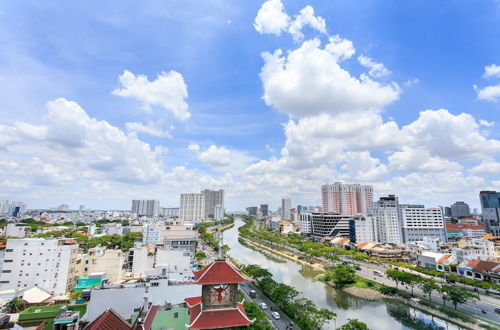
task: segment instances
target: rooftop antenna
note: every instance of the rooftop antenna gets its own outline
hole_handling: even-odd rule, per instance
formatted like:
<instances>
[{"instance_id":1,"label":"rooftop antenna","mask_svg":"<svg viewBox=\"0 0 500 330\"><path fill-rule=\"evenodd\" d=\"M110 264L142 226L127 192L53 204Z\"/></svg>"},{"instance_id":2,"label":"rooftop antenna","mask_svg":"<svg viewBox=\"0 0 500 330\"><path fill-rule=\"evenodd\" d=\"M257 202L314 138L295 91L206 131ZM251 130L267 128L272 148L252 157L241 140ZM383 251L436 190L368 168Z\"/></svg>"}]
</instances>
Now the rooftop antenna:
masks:
<instances>
[{"instance_id":1,"label":"rooftop antenna","mask_svg":"<svg viewBox=\"0 0 500 330\"><path fill-rule=\"evenodd\" d=\"M223 255L223 236L222 231L220 231L218 232L219 238L218 255L218 260L224 260Z\"/></svg>"}]
</instances>

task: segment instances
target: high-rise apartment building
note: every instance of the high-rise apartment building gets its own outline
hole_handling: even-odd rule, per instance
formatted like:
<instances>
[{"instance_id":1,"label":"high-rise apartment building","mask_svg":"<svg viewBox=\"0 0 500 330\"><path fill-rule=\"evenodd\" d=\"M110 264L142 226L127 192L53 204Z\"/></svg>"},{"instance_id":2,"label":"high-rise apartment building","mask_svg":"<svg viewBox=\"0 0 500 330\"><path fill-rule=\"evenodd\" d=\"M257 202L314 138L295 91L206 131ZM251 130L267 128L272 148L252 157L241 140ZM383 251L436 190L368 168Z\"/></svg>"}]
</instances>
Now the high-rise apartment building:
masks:
<instances>
[{"instance_id":1,"label":"high-rise apartment building","mask_svg":"<svg viewBox=\"0 0 500 330\"><path fill-rule=\"evenodd\" d=\"M321 186L322 202L322 208L323 212L332 212L344 215L349 215L368 214L369 209L373 203L373 188L371 185L349 184L343 184L339 182L332 184L326 184Z\"/></svg>"},{"instance_id":2,"label":"high-rise apartment building","mask_svg":"<svg viewBox=\"0 0 500 330\"><path fill-rule=\"evenodd\" d=\"M377 242L386 243L400 243L402 242L400 221L399 206L398 198L393 195L388 195L390 196L380 198L372 207L371 212L374 218L374 237Z\"/></svg>"},{"instance_id":3,"label":"high-rise apartment building","mask_svg":"<svg viewBox=\"0 0 500 330\"><path fill-rule=\"evenodd\" d=\"M179 218L184 221L195 222L205 219L205 195L202 193L184 193L180 195L180 199Z\"/></svg>"},{"instance_id":4,"label":"high-rise apartment building","mask_svg":"<svg viewBox=\"0 0 500 330\"><path fill-rule=\"evenodd\" d=\"M290 213L291 207L291 199L289 198L283 198L282 200L281 213L282 219L291 220L291 211Z\"/></svg>"},{"instance_id":5,"label":"high-rise apartment building","mask_svg":"<svg viewBox=\"0 0 500 330\"><path fill-rule=\"evenodd\" d=\"M457 218L460 217L468 217L471 215L470 208L468 204L462 201L458 201L456 202L450 206L451 217Z\"/></svg>"},{"instance_id":6,"label":"high-rise apartment building","mask_svg":"<svg viewBox=\"0 0 500 330\"><path fill-rule=\"evenodd\" d=\"M268 204L261 204L260 206L260 210L262 214L262 216L268 216L269 214Z\"/></svg>"},{"instance_id":7,"label":"high-rise apartment building","mask_svg":"<svg viewBox=\"0 0 500 330\"><path fill-rule=\"evenodd\" d=\"M480 199L482 210L482 216L486 227L486 231L496 236L500 236L500 192L492 191L480 191Z\"/></svg>"},{"instance_id":8,"label":"high-rise apartment building","mask_svg":"<svg viewBox=\"0 0 500 330\"><path fill-rule=\"evenodd\" d=\"M350 239L351 243L355 243L372 242L376 241L375 232L376 234L375 225L375 216L358 216L360 217L355 217L349 222L350 228Z\"/></svg>"},{"instance_id":9,"label":"high-rise apartment building","mask_svg":"<svg viewBox=\"0 0 500 330\"><path fill-rule=\"evenodd\" d=\"M257 207L247 207L246 210L248 215L251 216L256 216L258 209Z\"/></svg>"},{"instance_id":10,"label":"high-rise apartment building","mask_svg":"<svg viewBox=\"0 0 500 330\"><path fill-rule=\"evenodd\" d=\"M9 200L0 200L0 215L7 215L11 216L18 217L22 216L26 211L28 206L24 203L19 201L20 202L9 202Z\"/></svg>"},{"instance_id":11,"label":"high-rise apartment building","mask_svg":"<svg viewBox=\"0 0 500 330\"><path fill-rule=\"evenodd\" d=\"M215 219L215 210L216 206L220 206L220 207L224 208L224 190L214 190L206 189L200 192L205 195L205 216L204 214L205 219Z\"/></svg>"},{"instance_id":12,"label":"high-rise apartment building","mask_svg":"<svg viewBox=\"0 0 500 330\"><path fill-rule=\"evenodd\" d=\"M299 221L300 229L301 233L306 234L311 234L312 230L311 228L312 224L312 212L304 212L304 211L299 214L298 223Z\"/></svg>"},{"instance_id":13,"label":"high-rise apartment building","mask_svg":"<svg viewBox=\"0 0 500 330\"><path fill-rule=\"evenodd\" d=\"M447 240L446 235L444 215L440 207L430 208L426 208L422 205L400 205L403 244L404 243L423 241L424 237L429 238L438 238L444 244Z\"/></svg>"},{"instance_id":14,"label":"high-rise apartment building","mask_svg":"<svg viewBox=\"0 0 500 330\"><path fill-rule=\"evenodd\" d=\"M72 244L73 240L32 238L33 239L8 239L4 257L4 262L0 279L0 290L18 289L29 288L36 286L54 295L64 295L76 285L78 277L82 275L77 273L77 266L78 244Z\"/></svg>"},{"instance_id":15,"label":"high-rise apartment building","mask_svg":"<svg viewBox=\"0 0 500 330\"><path fill-rule=\"evenodd\" d=\"M158 200L133 200L132 202L132 206L131 210L133 214L134 212L138 217L143 216L150 217L154 217L158 216L160 209L160 204Z\"/></svg>"}]
</instances>

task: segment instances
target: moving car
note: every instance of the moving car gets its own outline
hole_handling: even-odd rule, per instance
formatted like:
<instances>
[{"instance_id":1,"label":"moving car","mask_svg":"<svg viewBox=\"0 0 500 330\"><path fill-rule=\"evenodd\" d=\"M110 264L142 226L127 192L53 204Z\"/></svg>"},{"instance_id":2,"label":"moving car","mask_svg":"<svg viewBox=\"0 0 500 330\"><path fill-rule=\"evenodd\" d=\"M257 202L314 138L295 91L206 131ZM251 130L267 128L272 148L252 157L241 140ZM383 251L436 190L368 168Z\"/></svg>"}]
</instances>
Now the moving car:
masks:
<instances>
[{"instance_id":1,"label":"moving car","mask_svg":"<svg viewBox=\"0 0 500 330\"><path fill-rule=\"evenodd\" d=\"M262 308L260 309L266 310L267 308L267 304L266 303L262 303L258 305Z\"/></svg>"},{"instance_id":2,"label":"moving car","mask_svg":"<svg viewBox=\"0 0 500 330\"><path fill-rule=\"evenodd\" d=\"M277 320L280 319L280 316L278 312L272 312L271 314L274 318L275 319Z\"/></svg>"},{"instance_id":3,"label":"moving car","mask_svg":"<svg viewBox=\"0 0 500 330\"><path fill-rule=\"evenodd\" d=\"M383 277L383 275L380 271L376 270L375 271L374 269L373 274L377 276Z\"/></svg>"},{"instance_id":4,"label":"moving car","mask_svg":"<svg viewBox=\"0 0 500 330\"><path fill-rule=\"evenodd\" d=\"M249 295L251 298L256 298L257 296L256 291L254 290L250 290Z\"/></svg>"},{"instance_id":5,"label":"moving car","mask_svg":"<svg viewBox=\"0 0 500 330\"><path fill-rule=\"evenodd\" d=\"M361 269L361 267L356 265L355 267L354 265L355 270L356 270L360 271Z\"/></svg>"},{"instance_id":6,"label":"moving car","mask_svg":"<svg viewBox=\"0 0 500 330\"><path fill-rule=\"evenodd\" d=\"M500 308L496 307L494 310L495 312L500 313Z\"/></svg>"}]
</instances>

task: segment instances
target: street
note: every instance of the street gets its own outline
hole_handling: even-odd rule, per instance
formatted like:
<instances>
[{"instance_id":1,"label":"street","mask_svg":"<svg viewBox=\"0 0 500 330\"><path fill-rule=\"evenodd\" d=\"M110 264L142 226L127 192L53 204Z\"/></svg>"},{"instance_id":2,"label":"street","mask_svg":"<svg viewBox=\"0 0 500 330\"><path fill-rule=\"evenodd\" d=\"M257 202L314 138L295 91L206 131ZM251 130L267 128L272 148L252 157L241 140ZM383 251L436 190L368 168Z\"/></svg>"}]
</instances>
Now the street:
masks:
<instances>
[{"instance_id":1,"label":"street","mask_svg":"<svg viewBox=\"0 0 500 330\"><path fill-rule=\"evenodd\" d=\"M300 329L294 325L290 328L292 322L284 312L278 309L272 301L271 301L257 289L255 287L252 283L246 283L240 286L245 295L245 300L252 301L257 304L260 309L260 304L264 302L267 306L267 310L263 310L268 317L269 321L279 330L294 329ZM279 314L281 319L276 320L271 314L272 310L272 306ZM250 298L250 290L255 290L257 294L256 298Z\"/></svg>"}]
</instances>

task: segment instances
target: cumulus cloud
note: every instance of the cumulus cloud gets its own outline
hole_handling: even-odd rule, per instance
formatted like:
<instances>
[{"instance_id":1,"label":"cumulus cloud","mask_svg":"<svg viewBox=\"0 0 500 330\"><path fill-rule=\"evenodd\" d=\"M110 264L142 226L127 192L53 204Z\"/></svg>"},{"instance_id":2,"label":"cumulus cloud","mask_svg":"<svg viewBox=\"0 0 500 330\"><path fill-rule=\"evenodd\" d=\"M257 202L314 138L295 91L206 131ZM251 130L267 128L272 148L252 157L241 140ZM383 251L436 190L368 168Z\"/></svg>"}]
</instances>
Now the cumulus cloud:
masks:
<instances>
[{"instance_id":1,"label":"cumulus cloud","mask_svg":"<svg viewBox=\"0 0 500 330\"><path fill-rule=\"evenodd\" d=\"M141 102L146 109L150 109L151 106L159 106L171 113L179 120L187 120L190 116L186 99L188 97L187 86L182 75L176 71L162 72L158 75L157 79L153 81L149 81L147 76L143 75L136 75L126 69L119 77L121 88L111 92L115 95L134 98Z\"/></svg>"},{"instance_id":2,"label":"cumulus cloud","mask_svg":"<svg viewBox=\"0 0 500 330\"><path fill-rule=\"evenodd\" d=\"M199 144L192 143L188 146L188 150L194 153L200 161L201 161L216 169L227 171L242 170L251 161L255 159L247 155L247 153L239 150L231 150L222 146L211 145L203 151Z\"/></svg>"},{"instance_id":3,"label":"cumulus cloud","mask_svg":"<svg viewBox=\"0 0 500 330\"><path fill-rule=\"evenodd\" d=\"M484 78L495 77L500 77L500 67L499 65L491 64L492 65L485 66L485 71L483 75Z\"/></svg>"},{"instance_id":4,"label":"cumulus cloud","mask_svg":"<svg viewBox=\"0 0 500 330\"><path fill-rule=\"evenodd\" d=\"M492 159L489 158L484 160L478 165L472 168L470 172L473 174L489 174L500 175L500 162L497 162Z\"/></svg>"},{"instance_id":5,"label":"cumulus cloud","mask_svg":"<svg viewBox=\"0 0 500 330\"><path fill-rule=\"evenodd\" d=\"M374 61L369 57L362 55L361 54L358 58L358 62L363 66L369 69L369 70L368 74L371 76L376 78L386 76L392 73L385 67L383 63L376 62Z\"/></svg>"},{"instance_id":6,"label":"cumulus cloud","mask_svg":"<svg viewBox=\"0 0 500 330\"><path fill-rule=\"evenodd\" d=\"M338 48L326 46L322 48L319 39L306 40L299 48L291 51L285 57L280 49L272 53L266 52L262 54L264 65L260 74L264 89L264 100L266 104L272 106L278 110L297 118L316 115L324 113L333 114L373 109L380 109L399 98L400 90L396 83L384 85L375 81L363 74L359 79L354 77L347 71L341 68L338 63L339 55Z\"/></svg>"},{"instance_id":7,"label":"cumulus cloud","mask_svg":"<svg viewBox=\"0 0 500 330\"><path fill-rule=\"evenodd\" d=\"M274 34L279 36L282 32L286 30L288 26L290 18L284 11L284 6L280 0L269 0L264 2L259 10L255 19L254 27L259 33L264 34Z\"/></svg>"},{"instance_id":8,"label":"cumulus cloud","mask_svg":"<svg viewBox=\"0 0 500 330\"><path fill-rule=\"evenodd\" d=\"M254 23L254 27L260 34L272 34L280 36L282 32L286 32L290 33L295 41L299 41L303 39L304 36L302 31L305 27L309 27L323 34L327 34L325 20L321 17L315 15L314 8L309 5L300 10L300 12L292 18L286 13L283 4L280 0L269 0L264 2L258 12Z\"/></svg>"}]
</instances>

